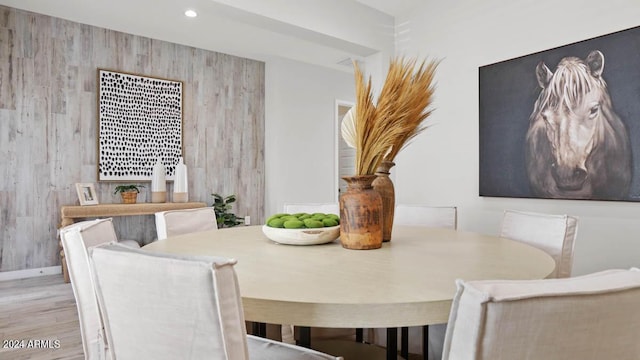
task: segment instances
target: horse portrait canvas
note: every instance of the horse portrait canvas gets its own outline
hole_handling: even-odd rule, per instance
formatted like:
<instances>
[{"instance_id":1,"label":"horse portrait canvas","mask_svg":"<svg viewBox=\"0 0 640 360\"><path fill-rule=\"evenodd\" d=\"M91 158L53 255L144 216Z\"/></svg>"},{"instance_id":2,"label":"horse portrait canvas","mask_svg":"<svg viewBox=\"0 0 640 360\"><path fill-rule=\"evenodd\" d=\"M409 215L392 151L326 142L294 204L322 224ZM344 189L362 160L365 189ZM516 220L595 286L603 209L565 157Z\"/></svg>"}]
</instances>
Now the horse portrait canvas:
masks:
<instances>
[{"instance_id":1,"label":"horse portrait canvas","mask_svg":"<svg viewBox=\"0 0 640 360\"><path fill-rule=\"evenodd\" d=\"M640 27L618 32L501 62L479 67L479 148L480 159L479 188L480 196L595 200L640 201Z\"/></svg>"}]
</instances>

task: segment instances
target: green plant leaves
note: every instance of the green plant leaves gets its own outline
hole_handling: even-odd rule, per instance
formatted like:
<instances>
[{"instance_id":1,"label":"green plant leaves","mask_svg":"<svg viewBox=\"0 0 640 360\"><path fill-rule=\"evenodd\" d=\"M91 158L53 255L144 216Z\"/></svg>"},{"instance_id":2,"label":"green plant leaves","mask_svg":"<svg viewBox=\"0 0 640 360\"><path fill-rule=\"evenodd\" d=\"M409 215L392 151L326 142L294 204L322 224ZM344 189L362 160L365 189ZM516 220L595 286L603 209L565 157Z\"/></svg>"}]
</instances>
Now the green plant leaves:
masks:
<instances>
[{"instance_id":1,"label":"green plant leaves","mask_svg":"<svg viewBox=\"0 0 640 360\"><path fill-rule=\"evenodd\" d=\"M244 223L244 219L239 219L235 214L230 212L232 205L229 205L237 200L234 194L224 197L215 193L210 195L212 195L214 199L212 206L216 215L217 224L219 228L226 227L233 227Z\"/></svg>"},{"instance_id":2,"label":"green plant leaves","mask_svg":"<svg viewBox=\"0 0 640 360\"><path fill-rule=\"evenodd\" d=\"M118 193L125 192L134 192L134 191L138 193L140 192L139 188L143 188L146 186L142 185L139 185L130 184L126 185L119 185L115 187L114 191L114 195Z\"/></svg>"}]
</instances>

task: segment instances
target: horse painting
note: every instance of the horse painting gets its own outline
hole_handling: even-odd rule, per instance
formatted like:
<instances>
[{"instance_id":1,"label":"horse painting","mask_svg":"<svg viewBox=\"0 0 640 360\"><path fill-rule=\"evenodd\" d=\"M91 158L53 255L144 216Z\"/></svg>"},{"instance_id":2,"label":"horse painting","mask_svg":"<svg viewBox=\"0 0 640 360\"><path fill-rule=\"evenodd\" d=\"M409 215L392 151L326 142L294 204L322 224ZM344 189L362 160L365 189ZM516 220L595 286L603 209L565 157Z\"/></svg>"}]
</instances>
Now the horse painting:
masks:
<instances>
[{"instance_id":1,"label":"horse painting","mask_svg":"<svg viewBox=\"0 0 640 360\"><path fill-rule=\"evenodd\" d=\"M619 200L628 198L632 172L631 153L629 137L625 126L612 107L611 99L602 75L604 67L604 55L598 50L591 52L585 60L574 57L565 57L559 63L554 73L541 61L536 68L536 77L542 90L534 106L527 133L525 154L527 171L531 190L537 197L575 199L596 199Z\"/></svg>"}]
</instances>

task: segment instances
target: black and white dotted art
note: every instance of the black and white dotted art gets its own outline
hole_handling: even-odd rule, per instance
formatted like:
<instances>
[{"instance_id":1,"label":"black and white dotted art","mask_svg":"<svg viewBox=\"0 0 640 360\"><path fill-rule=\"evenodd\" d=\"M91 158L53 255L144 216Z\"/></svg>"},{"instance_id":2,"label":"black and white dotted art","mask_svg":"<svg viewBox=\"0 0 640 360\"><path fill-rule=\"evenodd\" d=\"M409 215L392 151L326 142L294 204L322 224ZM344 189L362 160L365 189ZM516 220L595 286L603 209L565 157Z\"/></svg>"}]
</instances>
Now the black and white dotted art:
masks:
<instances>
[{"instance_id":1,"label":"black and white dotted art","mask_svg":"<svg viewBox=\"0 0 640 360\"><path fill-rule=\"evenodd\" d=\"M98 176L99 180L145 181L151 179L153 166L159 155L167 171L167 180L173 180L176 166L182 153L182 82L147 77L98 69L99 85L99 117Z\"/></svg>"}]
</instances>

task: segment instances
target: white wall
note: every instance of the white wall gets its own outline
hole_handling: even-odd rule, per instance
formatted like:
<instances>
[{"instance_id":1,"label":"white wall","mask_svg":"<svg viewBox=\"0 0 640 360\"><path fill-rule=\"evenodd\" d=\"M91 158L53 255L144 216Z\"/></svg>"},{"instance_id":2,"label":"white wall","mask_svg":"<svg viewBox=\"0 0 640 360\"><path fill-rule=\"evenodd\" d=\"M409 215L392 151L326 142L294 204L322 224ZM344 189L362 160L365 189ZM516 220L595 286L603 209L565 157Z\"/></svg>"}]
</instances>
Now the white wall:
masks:
<instances>
[{"instance_id":1,"label":"white wall","mask_svg":"<svg viewBox=\"0 0 640 360\"><path fill-rule=\"evenodd\" d=\"M640 3L636 0L537 0L506 1L502 0L455 0L451 1L431 1L420 11L414 11L410 17L395 21L405 31L398 36L398 53L413 56L434 56L443 59L437 73L436 111L430 121L437 124L422 134L398 156L395 169L397 202L410 203L453 204L459 206L459 229L496 235L504 208L574 215L580 217L578 238L575 247L574 274L581 274L608 268L640 266L640 203L500 198L478 197L478 67L640 25Z\"/></svg>"},{"instance_id":2,"label":"white wall","mask_svg":"<svg viewBox=\"0 0 640 360\"><path fill-rule=\"evenodd\" d=\"M279 58L266 60L265 71L265 216L282 211L284 202L336 202L335 174L335 103L337 99L353 102L355 93L353 74Z\"/></svg>"}]
</instances>

